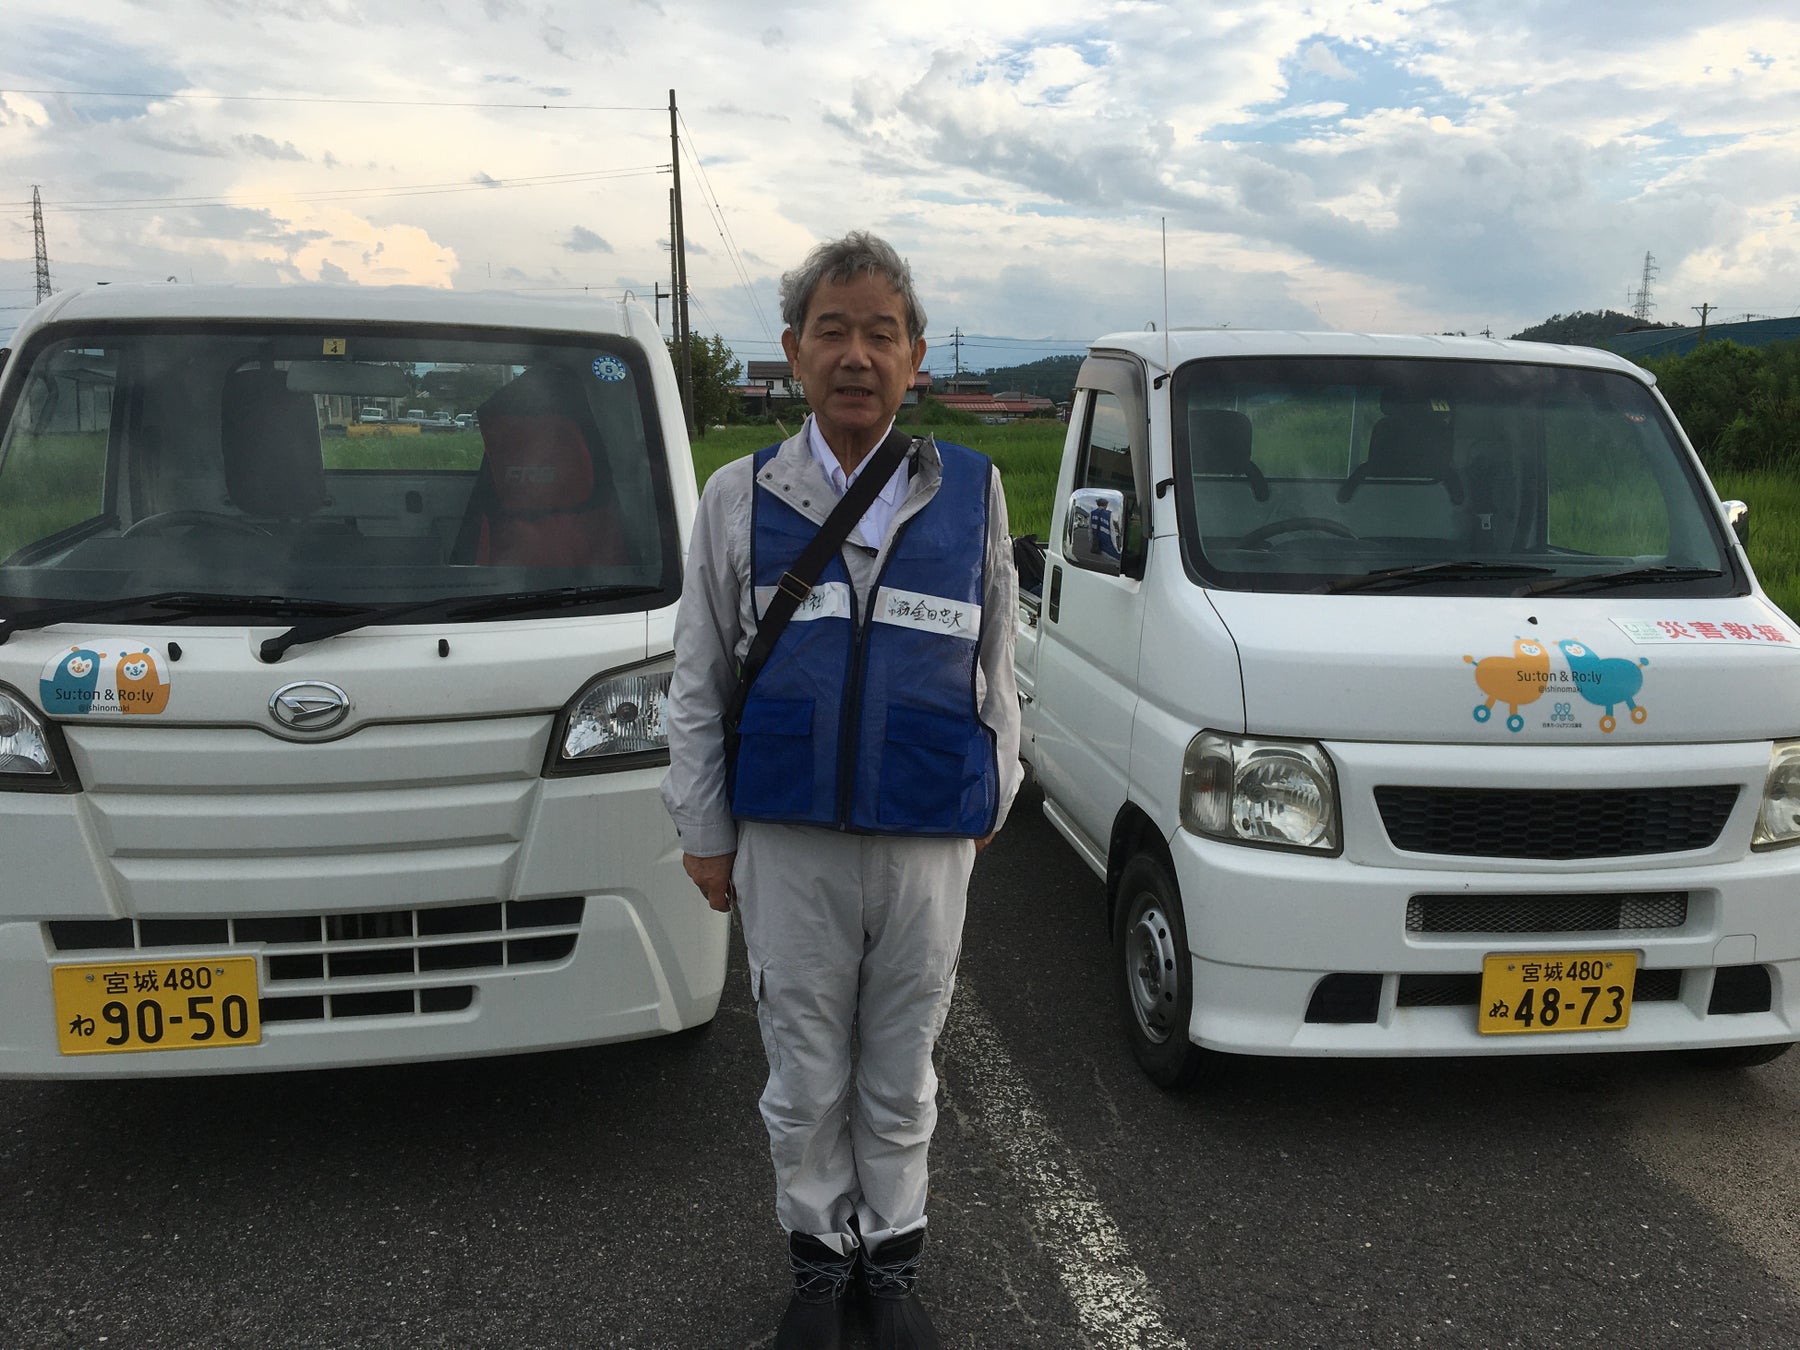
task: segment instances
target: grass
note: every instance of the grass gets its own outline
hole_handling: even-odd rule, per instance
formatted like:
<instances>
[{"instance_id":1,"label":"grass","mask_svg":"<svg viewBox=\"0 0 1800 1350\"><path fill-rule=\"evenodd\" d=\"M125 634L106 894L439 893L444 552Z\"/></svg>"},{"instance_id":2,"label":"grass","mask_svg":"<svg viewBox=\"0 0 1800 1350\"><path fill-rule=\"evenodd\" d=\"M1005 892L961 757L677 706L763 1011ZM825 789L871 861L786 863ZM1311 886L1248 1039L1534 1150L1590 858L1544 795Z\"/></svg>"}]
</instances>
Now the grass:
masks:
<instances>
[{"instance_id":1,"label":"grass","mask_svg":"<svg viewBox=\"0 0 1800 1350\"><path fill-rule=\"evenodd\" d=\"M1066 428L1061 422L1023 421L998 427L984 424L905 428L917 434L932 433L937 439L974 448L992 459L1000 471L1007 503L1010 533L1047 535ZM693 457L701 486L717 467L783 439L779 428L760 426L734 426L714 429L695 441ZM799 420L789 424L789 431L798 431Z\"/></svg>"},{"instance_id":2,"label":"grass","mask_svg":"<svg viewBox=\"0 0 1800 1350\"><path fill-rule=\"evenodd\" d=\"M483 456L483 444L478 430L400 435L371 434L327 439L322 443L325 469L412 471L477 470Z\"/></svg>"},{"instance_id":3,"label":"grass","mask_svg":"<svg viewBox=\"0 0 1800 1350\"><path fill-rule=\"evenodd\" d=\"M1714 476L1714 484L1722 498L1744 500L1751 508L1749 552L1752 566L1770 599L1790 617L1800 617L1800 480L1781 472L1723 473Z\"/></svg>"},{"instance_id":4,"label":"grass","mask_svg":"<svg viewBox=\"0 0 1800 1350\"><path fill-rule=\"evenodd\" d=\"M13 439L6 462L6 496L0 504L0 558L5 558L22 545L47 536L91 517L100 509L107 443L106 431L68 433L17 434Z\"/></svg>"},{"instance_id":5,"label":"grass","mask_svg":"<svg viewBox=\"0 0 1800 1350\"><path fill-rule=\"evenodd\" d=\"M991 457L1002 473L1011 533L1047 536L1066 427L1056 423L1023 422L1000 426L946 426L940 438L969 446ZM1753 568L1771 600L1790 616L1800 617L1800 480L1780 473L1717 474L1714 484L1723 498L1745 500L1753 510L1749 552ZM712 430L695 442L694 459L701 484L720 465L782 439L778 427L736 426Z\"/></svg>"},{"instance_id":6,"label":"grass","mask_svg":"<svg viewBox=\"0 0 1800 1350\"><path fill-rule=\"evenodd\" d=\"M6 496L0 504L0 558L25 543L86 518L97 506L105 448L105 433L15 437L6 468ZM1047 535L1066 428L1058 423L1025 421L1007 425L947 425L934 431L941 439L967 445L991 457L1001 471L1012 533ZM1714 482L1722 497L1745 500L1753 508L1749 557L1770 598L1788 615L1800 616L1800 479L1778 472L1718 474ZM332 469L416 469L477 468L481 454L480 434L472 431L412 436L363 436L326 441L327 464ZM694 443L693 456L701 484L722 464L782 439L779 427L735 426L713 429Z\"/></svg>"}]
</instances>

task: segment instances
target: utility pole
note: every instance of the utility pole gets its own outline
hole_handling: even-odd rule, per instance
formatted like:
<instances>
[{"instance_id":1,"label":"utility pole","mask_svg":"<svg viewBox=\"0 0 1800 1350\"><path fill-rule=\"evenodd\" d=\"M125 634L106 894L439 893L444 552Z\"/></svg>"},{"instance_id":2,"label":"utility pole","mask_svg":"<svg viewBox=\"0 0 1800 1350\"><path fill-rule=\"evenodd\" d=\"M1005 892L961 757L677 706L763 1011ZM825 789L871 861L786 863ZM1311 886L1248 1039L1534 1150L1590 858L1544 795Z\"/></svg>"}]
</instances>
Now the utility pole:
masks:
<instances>
[{"instance_id":1,"label":"utility pole","mask_svg":"<svg viewBox=\"0 0 1800 1350\"><path fill-rule=\"evenodd\" d=\"M1700 305L1689 307L1700 315L1700 322L1697 343L1704 343L1706 336L1707 318L1714 307L1709 301Z\"/></svg>"},{"instance_id":2,"label":"utility pole","mask_svg":"<svg viewBox=\"0 0 1800 1350\"><path fill-rule=\"evenodd\" d=\"M961 392L960 385L961 376L960 353L960 326L953 330L953 387L956 392Z\"/></svg>"},{"instance_id":3,"label":"utility pole","mask_svg":"<svg viewBox=\"0 0 1800 1350\"><path fill-rule=\"evenodd\" d=\"M33 185L33 221L36 274L36 300L40 303L52 294L46 241L39 188Z\"/></svg>"},{"instance_id":4,"label":"utility pole","mask_svg":"<svg viewBox=\"0 0 1800 1350\"><path fill-rule=\"evenodd\" d=\"M672 298L679 292L679 265L677 252L676 209L676 193L671 189L669 195L669 231L671 258L671 286L667 294ZM672 302L671 317L671 339L679 348L680 342L679 321L677 312Z\"/></svg>"},{"instance_id":5,"label":"utility pole","mask_svg":"<svg viewBox=\"0 0 1800 1350\"><path fill-rule=\"evenodd\" d=\"M680 177L680 152L676 91L670 88L669 95L673 181L671 193L672 205L673 288L672 310L677 322L683 405L690 437L696 432L696 411L694 403L691 344L691 332L688 321L688 295Z\"/></svg>"}]
</instances>

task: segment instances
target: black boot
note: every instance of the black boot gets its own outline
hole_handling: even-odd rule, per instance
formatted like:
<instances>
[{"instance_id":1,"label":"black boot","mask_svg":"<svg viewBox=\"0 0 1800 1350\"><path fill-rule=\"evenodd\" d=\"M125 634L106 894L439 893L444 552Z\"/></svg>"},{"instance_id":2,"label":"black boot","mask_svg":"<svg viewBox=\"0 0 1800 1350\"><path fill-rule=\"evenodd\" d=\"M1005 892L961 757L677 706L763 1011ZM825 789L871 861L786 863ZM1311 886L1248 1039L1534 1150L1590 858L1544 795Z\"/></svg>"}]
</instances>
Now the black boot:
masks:
<instances>
[{"instance_id":1,"label":"black boot","mask_svg":"<svg viewBox=\"0 0 1800 1350\"><path fill-rule=\"evenodd\" d=\"M775 1337L772 1350L841 1350L850 1285L855 1269L856 1255L842 1256L814 1237L796 1232L789 1234L789 1257L794 1290Z\"/></svg>"},{"instance_id":2,"label":"black boot","mask_svg":"<svg viewBox=\"0 0 1800 1350\"><path fill-rule=\"evenodd\" d=\"M862 1284L871 1346L876 1350L940 1350L940 1340L917 1293L918 1272L925 1235L922 1228L884 1242L878 1250L863 1253Z\"/></svg>"}]
</instances>

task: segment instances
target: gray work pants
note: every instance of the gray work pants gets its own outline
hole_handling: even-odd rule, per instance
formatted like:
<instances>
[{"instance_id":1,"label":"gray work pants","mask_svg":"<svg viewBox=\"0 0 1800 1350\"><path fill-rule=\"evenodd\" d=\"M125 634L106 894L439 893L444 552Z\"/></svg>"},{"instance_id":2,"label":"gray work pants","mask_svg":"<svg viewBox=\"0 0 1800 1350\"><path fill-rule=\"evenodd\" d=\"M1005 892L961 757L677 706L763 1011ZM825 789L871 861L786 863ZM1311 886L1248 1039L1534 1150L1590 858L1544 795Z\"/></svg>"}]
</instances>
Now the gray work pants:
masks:
<instances>
[{"instance_id":1,"label":"gray work pants","mask_svg":"<svg viewBox=\"0 0 1800 1350\"><path fill-rule=\"evenodd\" d=\"M785 1229L810 1234L845 1253L852 1249L851 1216L869 1247L925 1224L928 1146L937 1115L933 1048L944 1023L954 985L974 850L971 840L858 835L814 827L741 822L733 877L746 940L752 990L770 1074L761 1101L775 1171L777 1216Z\"/></svg>"}]
</instances>

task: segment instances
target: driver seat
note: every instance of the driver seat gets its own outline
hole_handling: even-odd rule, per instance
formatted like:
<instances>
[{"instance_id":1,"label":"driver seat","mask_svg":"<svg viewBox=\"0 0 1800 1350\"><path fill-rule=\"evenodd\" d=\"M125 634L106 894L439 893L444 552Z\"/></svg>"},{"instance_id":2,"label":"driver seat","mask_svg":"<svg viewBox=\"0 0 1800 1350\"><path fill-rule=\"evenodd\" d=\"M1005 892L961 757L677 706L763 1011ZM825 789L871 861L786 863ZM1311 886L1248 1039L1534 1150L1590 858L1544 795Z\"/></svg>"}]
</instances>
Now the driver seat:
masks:
<instances>
[{"instance_id":1,"label":"driver seat","mask_svg":"<svg viewBox=\"0 0 1800 1350\"><path fill-rule=\"evenodd\" d=\"M1247 483L1256 502L1267 502L1271 489L1265 476L1252 461L1252 422L1246 414L1236 410L1202 408L1189 410L1188 418L1191 453L1195 476L1243 478Z\"/></svg>"},{"instance_id":2,"label":"driver seat","mask_svg":"<svg viewBox=\"0 0 1800 1350\"><path fill-rule=\"evenodd\" d=\"M228 500L247 516L286 521L301 520L328 504L319 422L313 395L288 390L286 372L271 367L236 370L226 376L221 407L220 446Z\"/></svg>"}]
</instances>

